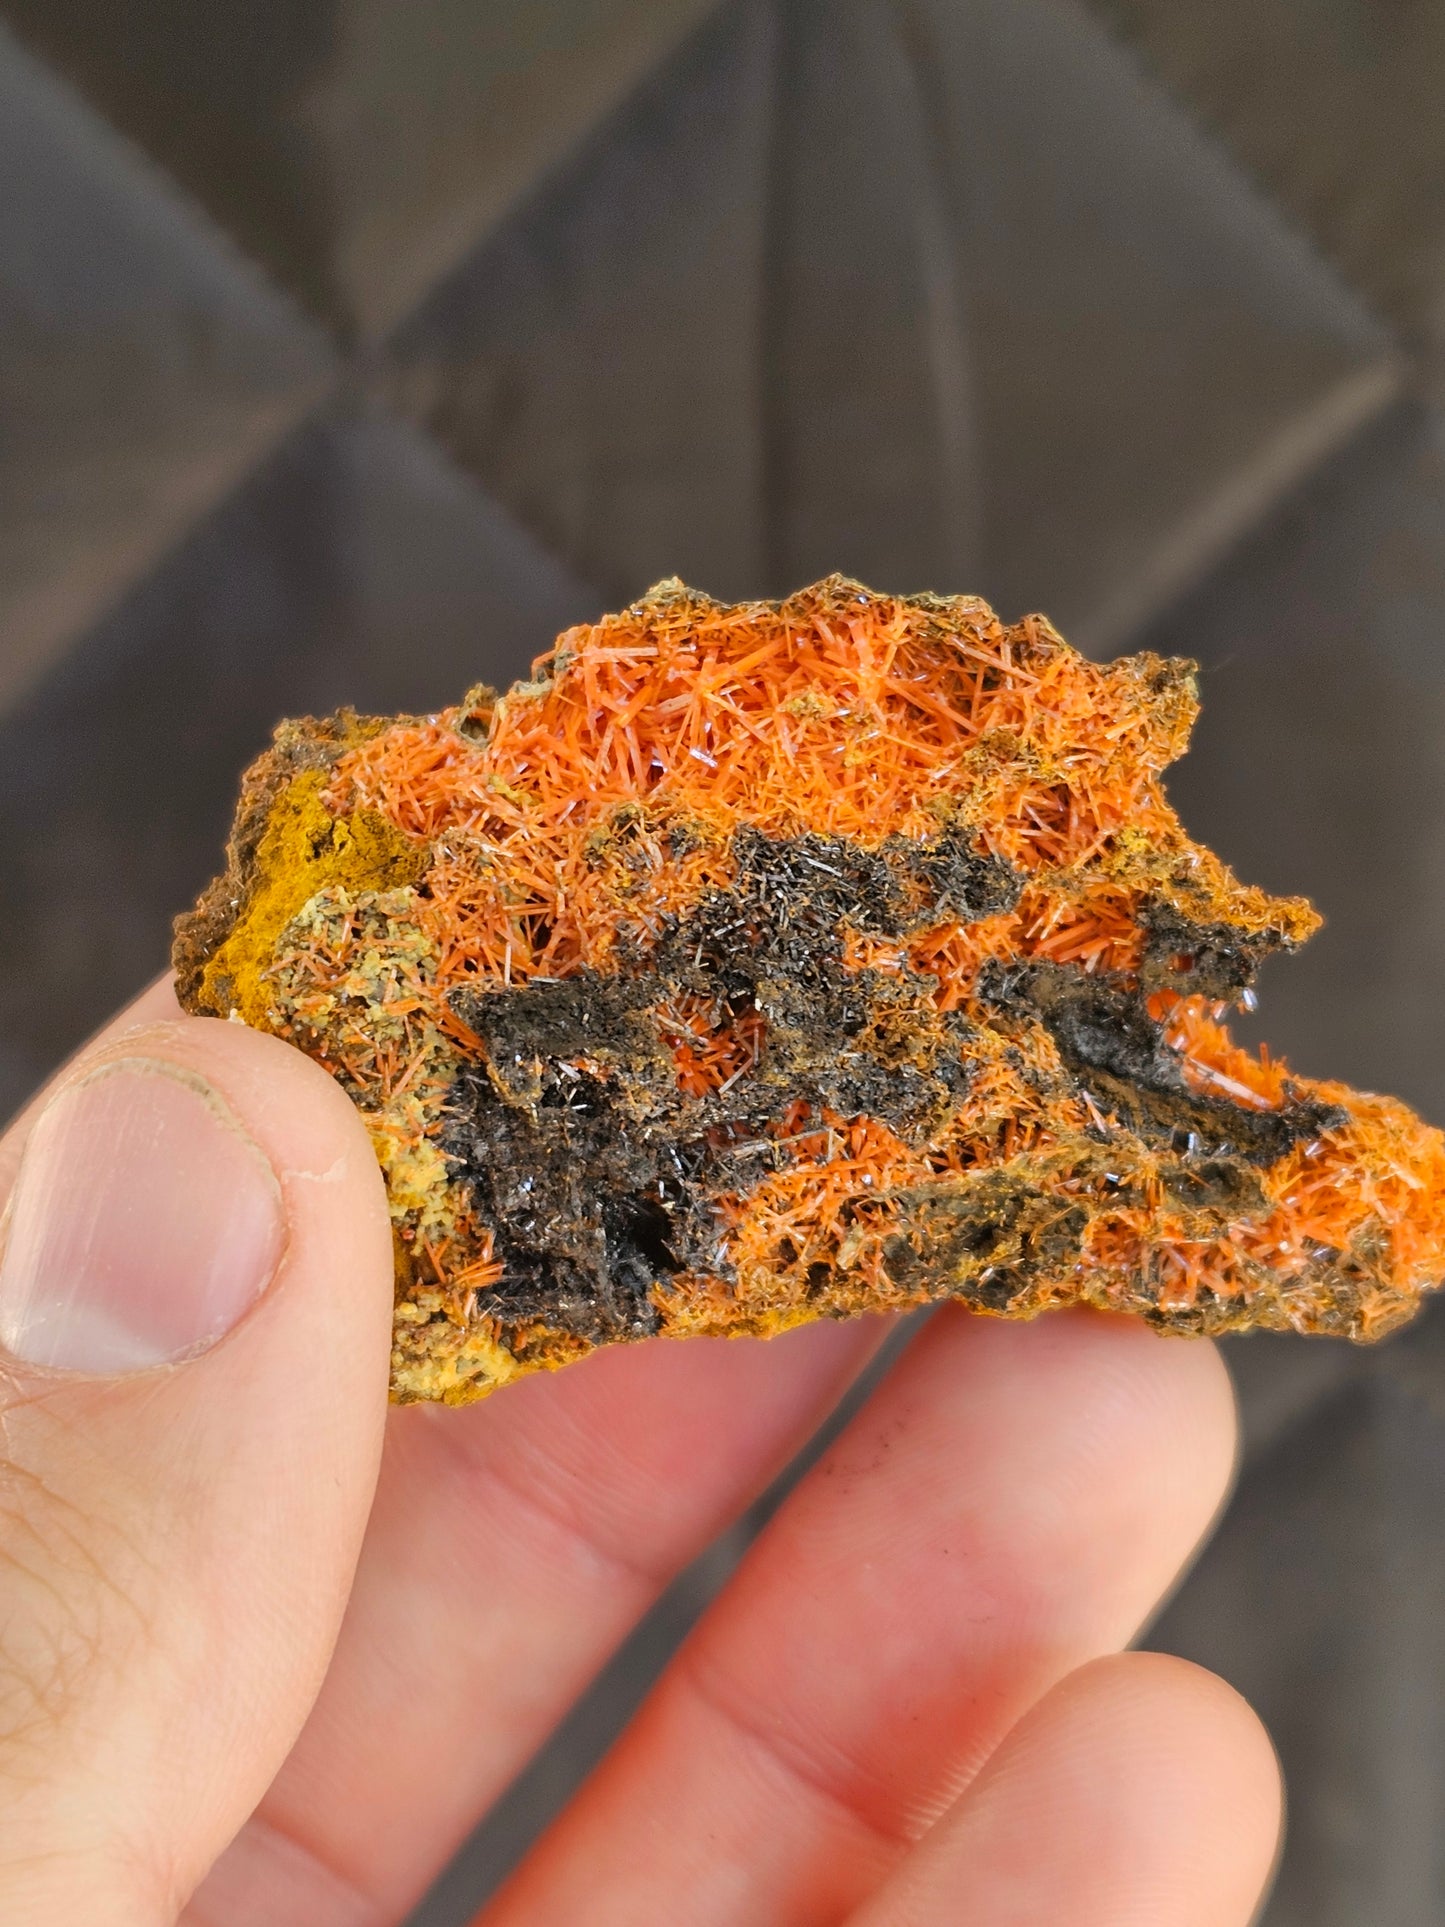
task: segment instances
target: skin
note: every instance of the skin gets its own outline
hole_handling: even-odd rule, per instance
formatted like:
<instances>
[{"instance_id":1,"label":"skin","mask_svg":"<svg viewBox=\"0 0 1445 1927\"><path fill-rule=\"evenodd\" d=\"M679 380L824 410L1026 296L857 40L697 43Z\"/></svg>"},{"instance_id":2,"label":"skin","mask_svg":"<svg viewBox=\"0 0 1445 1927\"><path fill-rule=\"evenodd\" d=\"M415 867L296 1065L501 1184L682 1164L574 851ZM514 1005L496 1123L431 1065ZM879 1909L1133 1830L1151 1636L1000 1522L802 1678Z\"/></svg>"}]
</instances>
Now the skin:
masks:
<instances>
[{"instance_id":1,"label":"skin","mask_svg":"<svg viewBox=\"0 0 1445 1927\"><path fill-rule=\"evenodd\" d=\"M381 1184L359 1119L328 1077L297 1052L241 1026L182 1016L164 984L122 1014L61 1078L109 1051L142 1049L208 1076L282 1174L288 1238L277 1279L224 1340L184 1364L110 1380L0 1365L0 1919L123 1927L387 1927L407 1911L662 1588L784 1465L881 1341L876 1323L813 1327L773 1341L693 1341L614 1349L463 1411L386 1407L392 1260ZM1178 1579L1224 1499L1235 1451L1232 1394L1214 1348L1088 1314L1015 1326L944 1311L927 1324L836 1444L794 1490L603 1765L481 1919L482 1927L685 1920L693 1927L921 1927L966 1921L984 1927L1247 1927L1276 1853L1281 1800L1273 1751L1256 1718L1224 1683L1176 1660L1123 1650ZM0 1142L0 1200L5 1197L36 1106Z\"/></svg>"}]
</instances>

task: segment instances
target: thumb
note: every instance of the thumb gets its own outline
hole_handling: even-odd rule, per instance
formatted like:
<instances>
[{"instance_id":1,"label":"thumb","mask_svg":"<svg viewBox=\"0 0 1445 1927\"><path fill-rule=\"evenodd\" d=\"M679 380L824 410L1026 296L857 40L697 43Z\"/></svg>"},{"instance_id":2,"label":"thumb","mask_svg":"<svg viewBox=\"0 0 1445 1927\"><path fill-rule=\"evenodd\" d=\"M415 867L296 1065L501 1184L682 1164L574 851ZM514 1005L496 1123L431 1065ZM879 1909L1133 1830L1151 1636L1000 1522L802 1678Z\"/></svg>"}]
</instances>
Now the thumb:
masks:
<instances>
[{"instance_id":1,"label":"thumb","mask_svg":"<svg viewBox=\"0 0 1445 1927\"><path fill-rule=\"evenodd\" d=\"M326 1668L351 1580L375 1480L384 1417L391 1306L391 1246L382 1182L360 1118L336 1083L297 1051L239 1025L185 1017L103 1038L14 1129L25 1139L0 1236L0 1918L16 1927L167 1923L262 1795L298 1731Z\"/></svg>"}]
</instances>

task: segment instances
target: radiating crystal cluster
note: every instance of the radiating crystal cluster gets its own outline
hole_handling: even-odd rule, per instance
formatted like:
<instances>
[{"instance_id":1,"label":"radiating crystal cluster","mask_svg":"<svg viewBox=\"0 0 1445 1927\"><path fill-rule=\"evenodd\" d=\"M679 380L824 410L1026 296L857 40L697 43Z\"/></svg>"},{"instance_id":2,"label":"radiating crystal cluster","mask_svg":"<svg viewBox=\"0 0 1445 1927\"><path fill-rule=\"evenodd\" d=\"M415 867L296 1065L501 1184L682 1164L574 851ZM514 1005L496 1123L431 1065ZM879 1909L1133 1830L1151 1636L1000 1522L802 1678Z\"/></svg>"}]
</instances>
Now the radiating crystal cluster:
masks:
<instances>
[{"instance_id":1,"label":"radiating crystal cluster","mask_svg":"<svg viewBox=\"0 0 1445 1927\"><path fill-rule=\"evenodd\" d=\"M182 1001L289 1038L338 1078L363 1113L388 1185L396 1248L395 1396L461 1401L609 1342L661 1334L773 1333L807 1320L951 1297L1011 1317L1081 1301L1191 1333L1264 1326L1373 1338L1394 1326L1445 1273L1445 1140L1397 1102L1306 1079L1232 1042L1221 1022L1268 952L1298 944L1318 922L1308 905L1244 886L1182 831L1160 785L1197 712L1191 665L1144 654L1101 666L1079 656L1038 616L1007 628L975 597L885 597L836 576L782 602L725 606L668 580L627 611L566 632L530 681L429 717L289 722L247 776L225 874L176 929Z\"/></svg>"}]
</instances>

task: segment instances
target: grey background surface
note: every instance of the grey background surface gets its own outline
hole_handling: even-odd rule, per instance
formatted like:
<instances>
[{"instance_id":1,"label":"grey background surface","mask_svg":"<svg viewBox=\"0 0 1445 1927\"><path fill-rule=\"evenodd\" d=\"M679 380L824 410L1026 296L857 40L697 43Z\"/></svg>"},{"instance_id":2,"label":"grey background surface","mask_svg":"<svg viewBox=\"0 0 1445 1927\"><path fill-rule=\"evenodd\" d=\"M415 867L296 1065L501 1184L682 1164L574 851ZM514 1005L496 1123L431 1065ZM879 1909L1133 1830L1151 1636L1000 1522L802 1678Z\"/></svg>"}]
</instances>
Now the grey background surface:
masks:
<instances>
[{"instance_id":1,"label":"grey background surface","mask_svg":"<svg viewBox=\"0 0 1445 1927\"><path fill-rule=\"evenodd\" d=\"M0 1110L17 1103L85 1032L164 963L169 919L213 872L238 772L281 714L336 705L428 709L480 678L507 681L562 627L677 571L718 594L776 593L837 567L886 587L976 589L1012 617L1039 607L1095 653L1144 643L1200 658L1206 707L1195 751L1170 782L1190 826L1257 882L1314 895L1330 921L1310 950L1266 981L1262 1028L1303 1067L1398 1091L1445 1123L1445 426L1437 406L1445 275L1445 13L1419 0L498 0L259 0L222 10L163 0L0 0ZM1262 1338L1229 1347L1245 1410L1246 1460L1231 1513L1151 1637L1224 1671L1271 1723L1290 1775L1292 1828L1270 1927L1426 1927L1445 1918L1445 1324L1434 1314L1374 1354ZM682 1579L416 1914L417 1926L461 1922L579 1778L745 1545L767 1502Z\"/></svg>"}]
</instances>

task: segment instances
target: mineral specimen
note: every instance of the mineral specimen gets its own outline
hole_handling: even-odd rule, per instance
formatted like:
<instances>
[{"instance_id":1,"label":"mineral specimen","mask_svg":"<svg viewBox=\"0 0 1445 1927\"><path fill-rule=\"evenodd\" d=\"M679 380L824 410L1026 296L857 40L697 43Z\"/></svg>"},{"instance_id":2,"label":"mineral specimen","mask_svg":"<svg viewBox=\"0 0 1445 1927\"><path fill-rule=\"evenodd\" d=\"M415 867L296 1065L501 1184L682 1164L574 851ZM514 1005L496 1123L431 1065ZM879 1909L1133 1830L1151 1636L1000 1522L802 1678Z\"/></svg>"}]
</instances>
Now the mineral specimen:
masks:
<instances>
[{"instance_id":1,"label":"mineral specimen","mask_svg":"<svg viewBox=\"0 0 1445 1927\"><path fill-rule=\"evenodd\" d=\"M1269 952L1299 944L1318 922L1307 904L1245 887L1180 829L1159 775L1184 750L1197 706L1190 664L1144 654L1101 666L1077 655L1040 616L1008 628L977 598L882 596L836 576L783 602L725 606L670 579L625 612L566 632L528 681L499 698L482 687L439 716L288 722L247 776L225 874L178 924L175 958L183 1003L287 1037L332 1072L361 1109L387 1181L397 1257L393 1395L460 1402L609 1342L663 1334L774 1333L806 1320L949 1298L1015 1318L1082 1301L1186 1333L1262 1326L1374 1338L1401 1321L1445 1271L1445 1140L1395 1101L1304 1078L1232 1041L1220 1022Z\"/></svg>"}]
</instances>

